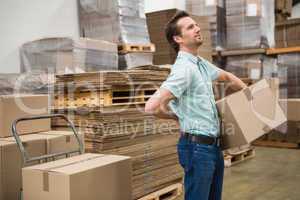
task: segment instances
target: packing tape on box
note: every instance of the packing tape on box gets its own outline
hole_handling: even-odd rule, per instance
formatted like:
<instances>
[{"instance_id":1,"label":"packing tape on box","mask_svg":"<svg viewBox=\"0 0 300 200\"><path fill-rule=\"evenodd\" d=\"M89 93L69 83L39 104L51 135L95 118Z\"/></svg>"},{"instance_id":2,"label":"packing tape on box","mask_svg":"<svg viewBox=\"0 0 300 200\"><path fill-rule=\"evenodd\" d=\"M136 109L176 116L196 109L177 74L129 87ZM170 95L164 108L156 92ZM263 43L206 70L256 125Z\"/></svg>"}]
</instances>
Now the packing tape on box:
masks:
<instances>
[{"instance_id":1,"label":"packing tape on box","mask_svg":"<svg viewBox=\"0 0 300 200\"><path fill-rule=\"evenodd\" d=\"M71 136L67 135L69 136L66 136L66 143L70 143L71 141Z\"/></svg>"},{"instance_id":2,"label":"packing tape on box","mask_svg":"<svg viewBox=\"0 0 300 200\"><path fill-rule=\"evenodd\" d=\"M107 156L108 155L99 155L95 156L88 158L78 161L76 161L66 164L50 168L45 169L43 173L43 191L48 192L49 192L49 174L52 170L57 169L64 167L66 167L72 165L81 163L95 159Z\"/></svg>"},{"instance_id":3,"label":"packing tape on box","mask_svg":"<svg viewBox=\"0 0 300 200\"><path fill-rule=\"evenodd\" d=\"M45 141L44 139L45 146L44 144L45 149L45 153L46 155L49 151L50 153L51 146L50 141L46 139Z\"/></svg>"},{"instance_id":4,"label":"packing tape on box","mask_svg":"<svg viewBox=\"0 0 300 200\"><path fill-rule=\"evenodd\" d=\"M43 191L48 192L49 192L49 173L47 172L43 172Z\"/></svg>"}]
</instances>

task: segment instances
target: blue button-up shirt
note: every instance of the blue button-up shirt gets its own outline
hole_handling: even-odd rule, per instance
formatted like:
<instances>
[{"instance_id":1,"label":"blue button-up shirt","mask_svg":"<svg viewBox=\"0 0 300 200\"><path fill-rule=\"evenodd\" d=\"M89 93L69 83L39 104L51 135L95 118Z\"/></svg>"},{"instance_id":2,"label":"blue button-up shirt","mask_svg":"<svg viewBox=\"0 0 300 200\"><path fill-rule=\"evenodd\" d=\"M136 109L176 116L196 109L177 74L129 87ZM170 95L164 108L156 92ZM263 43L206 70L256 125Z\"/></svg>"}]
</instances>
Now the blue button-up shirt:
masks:
<instances>
[{"instance_id":1,"label":"blue button-up shirt","mask_svg":"<svg viewBox=\"0 0 300 200\"><path fill-rule=\"evenodd\" d=\"M216 79L219 76L220 70L212 64L204 59L186 52L180 51L178 54L175 64L171 67L171 72L166 81L160 87L168 90L177 98L171 101L169 105L172 111L176 114L179 119L180 127L181 130L192 134L201 134L216 137L219 135L219 129L220 125L213 92L212 81Z\"/></svg>"}]
</instances>

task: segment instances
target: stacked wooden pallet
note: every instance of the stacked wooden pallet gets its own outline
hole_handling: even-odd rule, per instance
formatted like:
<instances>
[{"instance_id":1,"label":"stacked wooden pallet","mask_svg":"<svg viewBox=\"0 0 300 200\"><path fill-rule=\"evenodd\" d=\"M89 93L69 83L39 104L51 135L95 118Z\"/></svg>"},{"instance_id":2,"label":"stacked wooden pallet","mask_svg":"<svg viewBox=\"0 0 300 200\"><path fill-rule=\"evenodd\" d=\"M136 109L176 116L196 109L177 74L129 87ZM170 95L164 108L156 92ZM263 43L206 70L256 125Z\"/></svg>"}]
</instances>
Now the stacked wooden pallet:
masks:
<instances>
[{"instance_id":1,"label":"stacked wooden pallet","mask_svg":"<svg viewBox=\"0 0 300 200\"><path fill-rule=\"evenodd\" d=\"M230 167L232 166L240 163L255 157L255 151L254 147L250 146L247 145L247 146L231 149L224 152L224 163L225 167Z\"/></svg>"},{"instance_id":2,"label":"stacked wooden pallet","mask_svg":"<svg viewBox=\"0 0 300 200\"><path fill-rule=\"evenodd\" d=\"M182 195L183 191L182 184L176 183L178 184L175 184L163 189L150 194L138 200L174 200L178 198Z\"/></svg>"},{"instance_id":3,"label":"stacked wooden pallet","mask_svg":"<svg viewBox=\"0 0 300 200\"><path fill-rule=\"evenodd\" d=\"M136 67L148 65L152 65L153 56L153 52L155 52L155 45L151 43L143 44L127 44L123 43L125 44L120 44L118 45L119 57L119 69L123 70L126 69L131 69Z\"/></svg>"},{"instance_id":4,"label":"stacked wooden pallet","mask_svg":"<svg viewBox=\"0 0 300 200\"><path fill-rule=\"evenodd\" d=\"M151 43L147 44L143 44L145 45L137 44L120 44L118 45L118 49L119 53L123 53L124 54L128 53L139 52L148 53L155 52L155 45Z\"/></svg>"},{"instance_id":5,"label":"stacked wooden pallet","mask_svg":"<svg viewBox=\"0 0 300 200\"><path fill-rule=\"evenodd\" d=\"M122 71L65 75L57 77L57 83L54 108L55 112L68 114L75 124L85 135L86 152L126 155L132 157L133 163L133 198L137 199L153 192L182 181L183 172L178 162L176 146L179 135L178 126L176 122L172 120L158 119L143 112L146 100L152 95L162 82L167 77L169 70L160 69L162 70L140 70ZM63 128L67 125L58 119L52 122L54 127Z\"/></svg>"}]
</instances>

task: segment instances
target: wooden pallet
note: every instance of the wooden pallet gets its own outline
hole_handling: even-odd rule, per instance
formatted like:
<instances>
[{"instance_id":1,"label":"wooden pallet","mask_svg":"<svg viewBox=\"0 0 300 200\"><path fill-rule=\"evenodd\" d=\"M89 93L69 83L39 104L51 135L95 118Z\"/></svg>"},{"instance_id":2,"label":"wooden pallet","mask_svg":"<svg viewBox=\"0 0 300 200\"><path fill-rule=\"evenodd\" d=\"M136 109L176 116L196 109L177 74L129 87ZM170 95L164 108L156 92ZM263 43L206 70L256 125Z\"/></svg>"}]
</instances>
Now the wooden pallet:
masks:
<instances>
[{"instance_id":1,"label":"wooden pallet","mask_svg":"<svg viewBox=\"0 0 300 200\"><path fill-rule=\"evenodd\" d=\"M255 157L255 151L253 147L250 147L250 148L243 150L242 151L230 154L225 153L224 156L224 163L225 167L230 167L234 165L238 164L254 157Z\"/></svg>"},{"instance_id":2,"label":"wooden pallet","mask_svg":"<svg viewBox=\"0 0 300 200\"><path fill-rule=\"evenodd\" d=\"M175 199L182 194L183 190L183 187L181 183L177 183L162 189L158 191L152 193L146 196L139 199L140 200L173 200Z\"/></svg>"},{"instance_id":3,"label":"wooden pallet","mask_svg":"<svg viewBox=\"0 0 300 200\"><path fill-rule=\"evenodd\" d=\"M266 147L281 148L296 149L300 149L300 142L298 143L294 143L282 141L278 141L264 140L257 140L251 144L254 144L252 145Z\"/></svg>"},{"instance_id":4,"label":"wooden pallet","mask_svg":"<svg viewBox=\"0 0 300 200\"><path fill-rule=\"evenodd\" d=\"M123 106L132 105L145 104L148 99L154 94L157 88L153 87L137 88L132 88L126 87L128 88L120 88L102 91L93 91L75 92L70 96L62 94L56 96L54 104L56 108L70 108L91 107L96 107L119 106Z\"/></svg>"},{"instance_id":5,"label":"wooden pallet","mask_svg":"<svg viewBox=\"0 0 300 200\"><path fill-rule=\"evenodd\" d=\"M147 44L119 44L118 47L118 52L122 54L130 53L135 52L142 52L144 53L155 52L155 45L151 43Z\"/></svg>"}]
</instances>

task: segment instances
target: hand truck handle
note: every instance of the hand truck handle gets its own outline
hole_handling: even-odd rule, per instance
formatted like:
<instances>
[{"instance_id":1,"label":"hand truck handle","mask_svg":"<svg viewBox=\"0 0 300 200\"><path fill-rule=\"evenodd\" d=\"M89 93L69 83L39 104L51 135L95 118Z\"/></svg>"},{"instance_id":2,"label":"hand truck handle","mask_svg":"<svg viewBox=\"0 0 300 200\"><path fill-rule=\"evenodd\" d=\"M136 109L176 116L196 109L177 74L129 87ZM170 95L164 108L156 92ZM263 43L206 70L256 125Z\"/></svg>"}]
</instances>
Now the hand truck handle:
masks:
<instances>
[{"instance_id":1,"label":"hand truck handle","mask_svg":"<svg viewBox=\"0 0 300 200\"><path fill-rule=\"evenodd\" d=\"M73 123L64 115L62 114L51 114L49 115L44 115L29 117L20 118L15 120L12 124L12 133L14 137L21 152L21 153L23 160L23 165L25 165L30 162L39 161L43 160L44 159L54 158L58 156L66 155L74 153L84 154L84 150L83 143L78 134ZM29 155L25 149L23 144L17 131L17 124L22 121L26 121L42 119L47 119L50 118L61 118L65 120L70 128L71 128L77 140L79 147L77 150L66 152L57 153L53 154L49 154L36 157L29 157Z\"/></svg>"}]
</instances>

